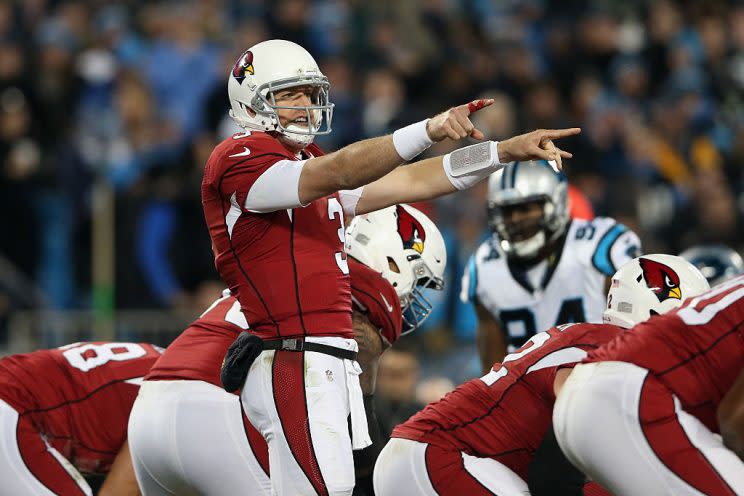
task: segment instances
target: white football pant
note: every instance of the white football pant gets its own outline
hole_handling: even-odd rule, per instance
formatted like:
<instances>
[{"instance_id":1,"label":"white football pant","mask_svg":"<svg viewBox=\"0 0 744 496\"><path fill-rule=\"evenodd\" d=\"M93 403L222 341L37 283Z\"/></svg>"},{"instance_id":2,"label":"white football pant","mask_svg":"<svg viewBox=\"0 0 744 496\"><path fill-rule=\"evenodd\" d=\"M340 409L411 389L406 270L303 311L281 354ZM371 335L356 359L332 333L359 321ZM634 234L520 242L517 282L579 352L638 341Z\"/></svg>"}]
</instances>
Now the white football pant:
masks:
<instances>
[{"instance_id":1,"label":"white football pant","mask_svg":"<svg viewBox=\"0 0 744 496\"><path fill-rule=\"evenodd\" d=\"M720 437L709 430L697 419L681 409L679 400L659 381L642 368L632 364L620 362L602 362L578 365L567 380L555 404L553 418L555 433L562 450L573 464L617 496L659 495L682 496L689 495L708 496L744 494L744 463L722 444Z\"/></svg>"},{"instance_id":2,"label":"white football pant","mask_svg":"<svg viewBox=\"0 0 744 496\"><path fill-rule=\"evenodd\" d=\"M479 458L457 451L447 450L416 441L397 438L392 438L381 452L376 463L373 476L374 489L377 496L485 496L489 495L506 496L520 496L529 495L528 485L515 472L499 462L489 458Z\"/></svg>"},{"instance_id":3,"label":"white football pant","mask_svg":"<svg viewBox=\"0 0 744 496\"><path fill-rule=\"evenodd\" d=\"M211 384L201 381L174 380L170 381L144 381L130 415L128 431L130 450L138 482L144 495L203 495L226 496L231 495L266 496L270 495L270 480L260 463L259 446L249 438L249 426L245 425L239 397Z\"/></svg>"}]
</instances>

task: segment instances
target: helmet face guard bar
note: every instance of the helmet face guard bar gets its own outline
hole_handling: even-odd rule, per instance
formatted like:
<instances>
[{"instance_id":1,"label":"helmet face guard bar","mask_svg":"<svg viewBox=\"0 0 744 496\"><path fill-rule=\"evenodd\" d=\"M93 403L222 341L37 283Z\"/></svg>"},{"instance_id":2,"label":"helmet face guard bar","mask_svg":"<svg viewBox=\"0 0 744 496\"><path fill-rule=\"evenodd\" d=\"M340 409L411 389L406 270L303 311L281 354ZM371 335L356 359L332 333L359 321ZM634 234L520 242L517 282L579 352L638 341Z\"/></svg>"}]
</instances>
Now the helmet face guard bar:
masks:
<instances>
[{"instance_id":1,"label":"helmet face guard bar","mask_svg":"<svg viewBox=\"0 0 744 496\"><path fill-rule=\"evenodd\" d=\"M403 302L402 314L403 318L403 327L401 335L405 335L413 331L420 326L430 315L433 309L433 305L425 296L421 288L428 288L438 290L443 290L443 279L434 276L432 272L425 263L420 263L414 268L414 272L417 278L410 293Z\"/></svg>"},{"instance_id":2,"label":"helmet face guard bar","mask_svg":"<svg viewBox=\"0 0 744 496\"><path fill-rule=\"evenodd\" d=\"M332 130L331 126L334 104L330 102L329 97L330 84L327 78L321 75L303 75L295 77L287 78L262 84L257 88L256 93L251 103L251 107L254 111L275 118L278 132L312 136L329 134ZM313 96L313 105L307 106L294 106L276 105L274 95L278 91L299 86L313 86L317 92ZM291 130L282 125L278 118L277 110L304 110L308 121L308 127L305 131L299 126L293 126Z\"/></svg>"}]
</instances>

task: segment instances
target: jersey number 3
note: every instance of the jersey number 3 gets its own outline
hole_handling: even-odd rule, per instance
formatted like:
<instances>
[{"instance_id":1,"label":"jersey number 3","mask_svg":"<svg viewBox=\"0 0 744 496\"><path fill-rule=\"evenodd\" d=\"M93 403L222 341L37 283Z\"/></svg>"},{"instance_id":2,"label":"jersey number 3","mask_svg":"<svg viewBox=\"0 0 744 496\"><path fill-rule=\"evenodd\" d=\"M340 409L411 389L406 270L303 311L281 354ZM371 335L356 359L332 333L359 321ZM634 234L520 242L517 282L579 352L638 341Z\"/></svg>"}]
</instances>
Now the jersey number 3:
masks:
<instances>
[{"instance_id":1,"label":"jersey number 3","mask_svg":"<svg viewBox=\"0 0 744 496\"><path fill-rule=\"evenodd\" d=\"M332 197L328 201L328 216L331 221L338 216L338 219L340 226L337 231L338 238L343 245L345 242L345 229L343 213L343 209L338 199ZM343 250L335 253L335 259L338 266L342 273L346 275L349 274L349 270L345 252Z\"/></svg>"}]
</instances>

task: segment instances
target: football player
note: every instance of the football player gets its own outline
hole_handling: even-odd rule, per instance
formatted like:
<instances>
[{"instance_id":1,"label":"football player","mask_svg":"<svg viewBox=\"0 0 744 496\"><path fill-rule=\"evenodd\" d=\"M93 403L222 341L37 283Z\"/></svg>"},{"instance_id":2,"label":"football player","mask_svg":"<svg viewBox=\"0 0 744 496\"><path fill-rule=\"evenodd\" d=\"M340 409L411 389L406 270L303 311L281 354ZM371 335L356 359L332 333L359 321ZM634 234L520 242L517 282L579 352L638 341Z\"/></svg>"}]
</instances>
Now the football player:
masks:
<instances>
[{"instance_id":1,"label":"football player","mask_svg":"<svg viewBox=\"0 0 744 496\"><path fill-rule=\"evenodd\" d=\"M744 273L744 262L739 254L732 249L724 245L698 245L687 249L678 255L684 258L697 267L706 278L712 287L730 278Z\"/></svg>"},{"instance_id":2,"label":"football player","mask_svg":"<svg viewBox=\"0 0 744 496\"><path fill-rule=\"evenodd\" d=\"M227 292L172 343L147 377L132 414L129 430L131 448L138 479L146 495L182 493L267 495L271 493L269 474L269 451L265 440L244 415L238 397L223 390L220 375L220 365L226 352L238 335L249 327L237 300ZM360 382L370 429L377 424L372 399L379 355L405 332L412 330L427 317L432 307L421 297L419 287L441 288L446 260L444 241L436 226L421 212L407 205L400 205L358 217L351 223L346 243L354 309L354 329L359 348L359 362L363 369ZM380 447L376 445L354 452L357 477L361 479L370 474ZM416 315L418 320L404 323L403 310L408 315ZM325 374L317 379L324 381L335 381L334 376ZM225 386L231 391L242 385L242 380L233 381L239 386Z\"/></svg>"},{"instance_id":3,"label":"football player","mask_svg":"<svg viewBox=\"0 0 744 496\"><path fill-rule=\"evenodd\" d=\"M737 276L696 297L687 299L681 307L668 314L655 317L589 354L588 358L572 371L560 371L556 379L557 398L553 417L554 431L561 449L574 465L616 495L744 495L744 462L721 442L717 417L719 406L744 368L744 276Z\"/></svg>"},{"instance_id":4,"label":"football player","mask_svg":"<svg viewBox=\"0 0 744 496\"><path fill-rule=\"evenodd\" d=\"M0 360L0 482L0 495L92 495L92 491L82 474L109 474L98 494L110 496L139 495L132 471L127 439L127 421L141 382L163 350L146 343L90 342L66 345L60 348L10 356Z\"/></svg>"},{"instance_id":5,"label":"football player","mask_svg":"<svg viewBox=\"0 0 744 496\"><path fill-rule=\"evenodd\" d=\"M482 99L461 105L385 136L359 141L326 156L313 142L314 136L330 132L333 105L329 100L329 83L310 54L300 46L284 40L268 40L251 47L238 58L228 76L228 95L233 119L246 130L219 143L206 163L202 185L202 201L218 272L241 305L252 334L262 341L251 348L263 351L248 374L243 403L250 421L263 433L269 433L272 490L280 494L350 494L354 485L352 450L370 445L355 361L357 350L352 325L348 262L343 249L346 216L374 211L394 204L426 200L471 187L510 161L532 159L560 160L571 155L557 148L552 140L579 133L580 129L540 130L498 142L486 141L403 167L433 143L445 139L486 138L470 121L469 114L494 102Z\"/></svg>"},{"instance_id":6,"label":"football player","mask_svg":"<svg viewBox=\"0 0 744 496\"><path fill-rule=\"evenodd\" d=\"M478 321L476 340L484 373L497 361L523 344L537 332L560 324L578 322L600 322L610 276L623 265L640 254L641 244L636 234L611 218L597 217L592 220L570 219L567 196L568 183L564 175L544 161L535 163L514 162L489 178L487 211L492 236L481 244L469 261L463 277L461 299L475 304Z\"/></svg>"},{"instance_id":7,"label":"football player","mask_svg":"<svg viewBox=\"0 0 744 496\"><path fill-rule=\"evenodd\" d=\"M680 304L680 298L699 294L708 289L707 283L697 269L678 257L666 255L648 255L632 261L615 274L607 299L607 324L565 324L534 335L525 345L498 363L483 377L466 382L395 429L391 440L379 456L374 475L375 492L378 496L409 495L529 495L527 484L528 468L544 434L550 425L554 399L553 380L559 367L570 367L579 362L590 352L654 313L662 313ZM661 299L656 297L662 289L657 286L659 276L675 279L678 283L668 291L671 296ZM587 494L606 494L594 484L587 486Z\"/></svg>"}]
</instances>

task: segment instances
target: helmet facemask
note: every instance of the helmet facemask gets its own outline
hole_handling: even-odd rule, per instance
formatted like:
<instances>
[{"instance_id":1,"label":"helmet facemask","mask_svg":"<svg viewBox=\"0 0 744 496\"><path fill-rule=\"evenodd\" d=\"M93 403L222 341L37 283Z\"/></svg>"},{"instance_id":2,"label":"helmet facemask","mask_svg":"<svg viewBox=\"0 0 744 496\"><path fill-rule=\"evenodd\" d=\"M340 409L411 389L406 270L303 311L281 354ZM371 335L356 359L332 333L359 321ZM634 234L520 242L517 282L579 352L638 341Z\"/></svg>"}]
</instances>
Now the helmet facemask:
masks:
<instances>
[{"instance_id":1,"label":"helmet facemask","mask_svg":"<svg viewBox=\"0 0 744 496\"><path fill-rule=\"evenodd\" d=\"M433 305L425 296L425 289L443 290L443 278L436 277L424 260L420 259L412 263L413 271L415 279L409 293L403 296L401 300L403 323L402 335L408 334L423 324L429 317L433 309Z\"/></svg>"},{"instance_id":2,"label":"helmet facemask","mask_svg":"<svg viewBox=\"0 0 744 496\"><path fill-rule=\"evenodd\" d=\"M258 87L250 106L257 114L266 116L274 125L274 130L280 134L299 144L309 145L315 136L328 134L332 131L331 124L334 105L329 101L329 93L330 85L327 78L322 75L306 75L301 77L268 82ZM278 92L300 86L309 86L313 88L310 106L277 105L275 96ZM291 123L286 126L282 124L278 114L278 110L304 110L307 126Z\"/></svg>"},{"instance_id":3,"label":"helmet facemask","mask_svg":"<svg viewBox=\"0 0 744 496\"><path fill-rule=\"evenodd\" d=\"M558 239L566 232L570 219L568 208L568 185L564 175L556 172L547 162L514 162L489 178L487 212L490 226L498 236L501 248L508 257L530 262L537 260L541 253L549 244ZM508 208L526 208L531 204L539 204L542 209L541 216L530 216L513 226L508 220Z\"/></svg>"},{"instance_id":4,"label":"helmet facemask","mask_svg":"<svg viewBox=\"0 0 744 496\"><path fill-rule=\"evenodd\" d=\"M551 241L557 238L561 233L561 225L553 221L555 208L550 198L546 196L540 196L525 199L515 202L505 202L501 204L489 203L488 210L489 222L499 236L501 247L507 255L512 255L520 259L530 260L537 257L540 251ZM541 212L540 216L522 219L516 222L510 220L510 209L516 209L535 208L531 205L539 205Z\"/></svg>"}]
</instances>

